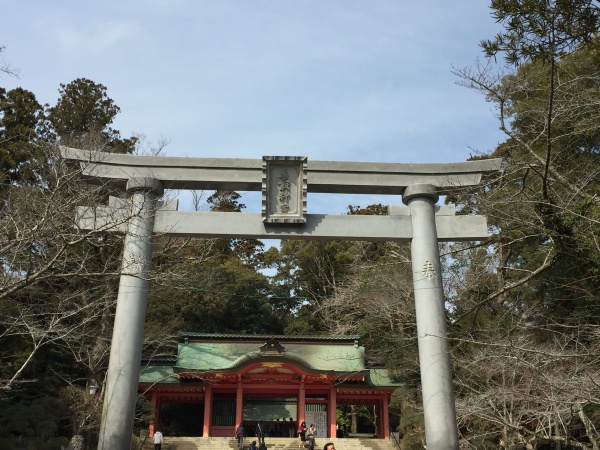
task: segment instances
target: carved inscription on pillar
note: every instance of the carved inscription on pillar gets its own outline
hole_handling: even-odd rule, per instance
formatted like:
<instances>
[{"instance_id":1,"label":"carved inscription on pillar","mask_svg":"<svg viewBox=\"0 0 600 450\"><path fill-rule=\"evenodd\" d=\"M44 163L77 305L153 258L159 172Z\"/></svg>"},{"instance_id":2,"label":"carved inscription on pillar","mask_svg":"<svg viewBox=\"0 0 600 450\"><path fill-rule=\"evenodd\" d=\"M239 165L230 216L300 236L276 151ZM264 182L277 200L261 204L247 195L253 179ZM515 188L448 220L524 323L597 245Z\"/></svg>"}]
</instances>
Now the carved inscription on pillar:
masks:
<instances>
[{"instance_id":1,"label":"carved inscription on pillar","mask_svg":"<svg viewBox=\"0 0 600 450\"><path fill-rule=\"evenodd\" d=\"M142 276L144 271L145 265L146 262L144 258L137 257L130 255L124 259L122 270L122 274L126 275L137 276Z\"/></svg>"},{"instance_id":2,"label":"carved inscription on pillar","mask_svg":"<svg viewBox=\"0 0 600 450\"><path fill-rule=\"evenodd\" d=\"M262 211L263 221L267 223L306 223L306 201L307 183L306 173L307 157L275 156L264 156L263 161L262 186Z\"/></svg>"},{"instance_id":3,"label":"carved inscription on pillar","mask_svg":"<svg viewBox=\"0 0 600 450\"><path fill-rule=\"evenodd\" d=\"M423 266L423 273L422 271L424 278L431 280L435 277L436 277L436 273L435 269L433 265L430 261L426 261Z\"/></svg>"}]
</instances>

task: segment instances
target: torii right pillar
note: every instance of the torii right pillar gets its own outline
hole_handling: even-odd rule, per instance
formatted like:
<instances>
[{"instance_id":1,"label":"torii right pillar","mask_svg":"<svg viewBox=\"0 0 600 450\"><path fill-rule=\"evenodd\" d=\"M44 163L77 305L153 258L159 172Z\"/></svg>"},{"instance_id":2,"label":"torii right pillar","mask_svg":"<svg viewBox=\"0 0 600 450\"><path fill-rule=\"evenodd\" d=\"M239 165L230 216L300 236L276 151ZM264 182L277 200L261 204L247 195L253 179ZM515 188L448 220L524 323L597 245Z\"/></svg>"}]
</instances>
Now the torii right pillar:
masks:
<instances>
[{"instance_id":1,"label":"torii right pillar","mask_svg":"<svg viewBox=\"0 0 600 450\"><path fill-rule=\"evenodd\" d=\"M427 184L412 184L405 189L402 200L409 207L412 219L412 230L411 251L418 343L427 450L459 450L451 366L447 336L446 316L435 215L435 205L439 198L437 187Z\"/></svg>"}]
</instances>

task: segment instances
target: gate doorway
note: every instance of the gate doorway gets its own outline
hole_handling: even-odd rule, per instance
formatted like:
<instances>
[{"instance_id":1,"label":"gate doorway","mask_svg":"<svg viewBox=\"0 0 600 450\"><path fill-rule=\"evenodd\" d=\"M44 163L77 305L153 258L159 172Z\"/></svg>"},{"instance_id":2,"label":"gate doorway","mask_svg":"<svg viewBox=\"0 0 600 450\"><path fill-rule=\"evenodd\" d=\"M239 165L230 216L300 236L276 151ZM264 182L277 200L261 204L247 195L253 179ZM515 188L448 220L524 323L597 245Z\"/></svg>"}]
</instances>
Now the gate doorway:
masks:
<instances>
[{"instance_id":1,"label":"gate doorway","mask_svg":"<svg viewBox=\"0 0 600 450\"><path fill-rule=\"evenodd\" d=\"M204 404L197 402L173 403L162 403L160 410L161 424L161 430L165 436L180 436L201 437L203 434L204 408Z\"/></svg>"}]
</instances>

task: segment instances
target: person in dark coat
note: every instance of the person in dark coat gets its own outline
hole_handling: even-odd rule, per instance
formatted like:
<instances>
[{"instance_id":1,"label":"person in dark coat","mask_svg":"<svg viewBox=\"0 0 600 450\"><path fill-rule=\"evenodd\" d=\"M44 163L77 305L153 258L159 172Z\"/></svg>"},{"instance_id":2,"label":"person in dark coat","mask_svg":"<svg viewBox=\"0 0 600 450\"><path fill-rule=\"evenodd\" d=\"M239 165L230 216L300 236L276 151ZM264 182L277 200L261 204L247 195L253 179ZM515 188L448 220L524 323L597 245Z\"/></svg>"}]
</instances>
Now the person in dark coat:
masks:
<instances>
[{"instance_id":1,"label":"person in dark coat","mask_svg":"<svg viewBox=\"0 0 600 450\"><path fill-rule=\"evenodd\" d=\"M278 417L274 423L274 434L273 436L277 437L281 437L282 435L282 431L280 419Z\"/></svg>"},{"instance_id":2,"label":"person in dark coat","mask_svg":"<svg viewBox=\"0 0 600 450\"><path fill-rule=\"evenodd\" d=\"M245 434L245 429L243 425L243 423L240 423L235 432L235 436L237 439L238 445L238 449L242 450L243 446L243 441Z\"/></svg>"},{"instance_id":3,"label":"person in dark coat","mask_svg":"<svg viewBox=\"0 0 600 450\"><path fill-rule=\"evenodd\" d=\"M289 424L284 417L281 423L281 436L284 437L288 437L289 435Z\"/></svg>"},{"instance_id":4,"label":"person in dark coat","mask_svg":"<svg viewBox=\"0 0 600 450\"><path fill-rule=\"evenodd\" d=\"M256 434L258 438L259 446L262 442L263 445L265 442L266 428L266 424L260 419L256 427Z\"/></svg>"}]
</instances>

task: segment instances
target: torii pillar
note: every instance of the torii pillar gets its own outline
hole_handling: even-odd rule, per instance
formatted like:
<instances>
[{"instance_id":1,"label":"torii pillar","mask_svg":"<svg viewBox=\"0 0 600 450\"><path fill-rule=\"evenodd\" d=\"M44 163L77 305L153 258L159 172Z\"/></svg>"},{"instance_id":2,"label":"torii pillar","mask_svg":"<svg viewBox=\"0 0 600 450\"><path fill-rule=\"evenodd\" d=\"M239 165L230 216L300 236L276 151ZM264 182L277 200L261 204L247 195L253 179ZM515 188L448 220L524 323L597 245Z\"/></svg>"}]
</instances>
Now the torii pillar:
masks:
<instances>
[{"instance_id":1,"label":"torii pillar","mask_svg":"<svg viewBox=\"0 0 600 450\"><path fill-rule=\"evenodd\" d=\"M122 268L117 299L109 364L105 384L103 413L98 445L98 449L129 449L131 445L131 432L133 428L141 356L148 294L150 265L152 257L152 240L157 202L158 197L163 194L163 186L160 181L150 178L131 178L127 183L127 192L131 194L129 217L127 221L127 231L124 242Z\"/></svg>"},{"instance_id":2,"label":"torii pillar","mask_svg":"<svg viewBox=\"0 0 600 450\"><path fill-rule=\"evenodd\" d=\"M436 186L426 184L414 184L407 187L403 195L403 202L409 206L412 223L411 255L418 340L418 347L427 447L436 450L458 450L459 446L448 340L446 336L446 317L438 242L435 217L435 204L439 197Z\"/></svg>"}]
</instances>

